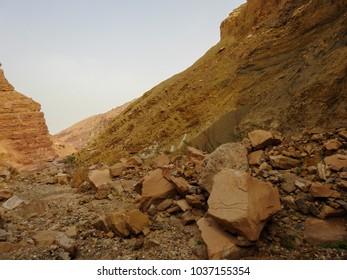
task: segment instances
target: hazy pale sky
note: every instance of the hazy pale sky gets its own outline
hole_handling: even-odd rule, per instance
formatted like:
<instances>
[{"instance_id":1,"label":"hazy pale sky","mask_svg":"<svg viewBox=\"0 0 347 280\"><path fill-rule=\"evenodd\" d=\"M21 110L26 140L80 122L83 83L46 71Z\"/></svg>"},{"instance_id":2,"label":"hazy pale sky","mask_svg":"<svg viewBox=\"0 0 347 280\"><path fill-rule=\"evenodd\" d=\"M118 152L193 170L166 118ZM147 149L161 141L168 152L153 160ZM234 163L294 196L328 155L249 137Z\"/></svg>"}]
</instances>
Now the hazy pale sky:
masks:
<instances>
[{"instance_id":1,"label":"hazy pale sky","mask_svg":"<svg viewBox=\"0 0 347 280\"><path fill-rule=\"evenodd\" d=\"M41 104L50 132L53 134L89 116L105 112L142 95L157 84L190 66L210 48L219 41L219 28L221 21L225 19L231 11L247 0L238 0L90 0L0 0L0 61L8 79L14 86L16 90L32 98Z\"/></svg>"}]
</instances>

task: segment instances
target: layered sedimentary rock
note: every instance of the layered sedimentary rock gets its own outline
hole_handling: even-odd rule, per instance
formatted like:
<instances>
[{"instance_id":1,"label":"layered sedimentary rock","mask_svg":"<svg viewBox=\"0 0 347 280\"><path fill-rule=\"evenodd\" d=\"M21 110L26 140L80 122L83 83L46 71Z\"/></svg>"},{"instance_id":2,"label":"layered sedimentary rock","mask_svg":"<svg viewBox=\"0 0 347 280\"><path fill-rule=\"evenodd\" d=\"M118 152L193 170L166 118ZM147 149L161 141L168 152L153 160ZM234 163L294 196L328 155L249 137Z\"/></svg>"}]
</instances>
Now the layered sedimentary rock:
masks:
<instances>
[{"instance_id":1,"label":"layered sedimentary rock","mask_svg":"<svg viewBox=\"0 0 347 280\"><path fill-rule=\"evenodd\" d=\"M14 88L7 80L2 69L0 69L0 155L0 159L10 163L16 166L33 165L49 160L53 159L55 155L52 149L52 144L45 121L44 114L42 113L40 104L14 90Z\"/></svg>"},{"instance_id":2,"label":"layered sedimentary rock","mask_svg":"<svg viewBox=\"0 0 347 280\"><path fill-rule=\"evenodd\" d=\"M252 130L262 129L291 134L315 127L326 129L343 127L347 125L346 109L347 105L346 64L340 62L347 60L346 36L347 16L347 6L344 0L329 1L309 0L250 0L231 14L221 27L221 41L189 68L158 85L146 93L111 122L110 126L85 149L79 154L82 161L93 163L100 161L113 163L123 156L131 154L150 155L156 152L171 151L185 147L190 144L205 151L211 152L221 144L242 139ZM199 146L194 140L199 137Z\"/></svg>"}]
</instances>

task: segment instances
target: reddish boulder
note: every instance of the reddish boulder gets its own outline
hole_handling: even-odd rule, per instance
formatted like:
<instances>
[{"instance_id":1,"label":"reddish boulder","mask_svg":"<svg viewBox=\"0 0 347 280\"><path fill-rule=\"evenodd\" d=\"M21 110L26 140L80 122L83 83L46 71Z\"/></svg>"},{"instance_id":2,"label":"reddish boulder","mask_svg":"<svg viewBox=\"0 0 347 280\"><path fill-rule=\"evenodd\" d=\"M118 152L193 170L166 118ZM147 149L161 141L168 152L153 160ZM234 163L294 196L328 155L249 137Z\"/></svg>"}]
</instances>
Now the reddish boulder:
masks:
<instances>
[{"instance_id":1,"label":"reddish boulder","mask_svg":"<svg viewBox=\"0 0 347 280\"><path fill-rule=\"evenodd\" d=\"M234 232L246 237L248 240L253 241L257 240L267 220L281 209L279 194L278 190L270 184L253 177L249 174L245 172L229 169L225 169L215 176L214 180L213 189L208 200L208 207L209 205L208 215L213 218L224 228L232 232Z\"/></svg>"},{"instance_id":2,"label":"reddish boulder","mask_svg":"<svg viewBox=\"0 0 347 280\"><path fill-rule=\"evenodd\" d=\"M158 204L168 198L172 198L177 195L177 191L175 185L167 180L163 175L162 169L155 169L157 170L150 171L139 184L138 188L140 188L141 200L141 208L145 209L149 208L151 204Z\"/></svg>"}]
</instances>

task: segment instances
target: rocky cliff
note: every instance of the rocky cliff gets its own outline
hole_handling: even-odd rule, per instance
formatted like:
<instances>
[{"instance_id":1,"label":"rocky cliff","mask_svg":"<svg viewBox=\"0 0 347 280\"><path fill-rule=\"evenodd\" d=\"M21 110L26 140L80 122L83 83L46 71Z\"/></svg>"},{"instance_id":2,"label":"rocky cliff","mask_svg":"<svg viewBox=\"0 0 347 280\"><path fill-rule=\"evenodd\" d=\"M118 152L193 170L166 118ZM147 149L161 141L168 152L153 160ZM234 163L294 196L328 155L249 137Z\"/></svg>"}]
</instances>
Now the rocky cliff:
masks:
<instances>
[{"instance_id":1,"label":"rocky cliff","mask_svg":"<svg viewBox=\"0 0 347 280\"><path fill-rule=\"evenodd\" d=\"M188 144L203 149L214 149L220 144L242 138L253 129L275 130L285 134L292 134L312 127L326 129L347 126L346 110L347 106L346 64L342 62L347 60L347 18L346 14L347 6L345 0L328 1L312 0L250 0L235 11L221 24L221 41L187 70L165 81L146 93L121 114L115 118L106 131L78 155L83 162L114 161L123 156L139 153L143 156L165 151L174 151Z\"/></svg>"},{"instance_id":2,"label":"rocky cliff","mask_svg":"<svg viewBox=\"0 0 347 280\"><path fill-rule=\"evenodd\" d=\"M2 69L0 69L0 153L0 159L10 163L17 167L30 166L34 166L44 161L52 160L55 155L52 148L52 144L44 118L44 114L40 111L41 107L38 103L18 92L14 90L14 88L7 80Z\"/></svg>"}]
</instances>

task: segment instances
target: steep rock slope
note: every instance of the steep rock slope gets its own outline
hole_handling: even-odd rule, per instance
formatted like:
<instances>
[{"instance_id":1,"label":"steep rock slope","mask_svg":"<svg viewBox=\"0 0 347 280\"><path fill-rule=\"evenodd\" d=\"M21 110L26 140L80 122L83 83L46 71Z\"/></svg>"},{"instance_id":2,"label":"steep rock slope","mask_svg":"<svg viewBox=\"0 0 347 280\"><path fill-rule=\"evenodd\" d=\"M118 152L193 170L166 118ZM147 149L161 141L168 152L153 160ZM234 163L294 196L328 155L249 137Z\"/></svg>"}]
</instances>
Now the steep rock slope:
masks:
<instances>
[{"instance_id":1,"label":"steep rock slope","mask_svg":"<svg viewBox=\"0 0 347 280\"><path fill-rule=\"evenodd\" d=\"M90 138L95 136L108 126L111 121L129 106L132 102L128 102L123 105L111 110L108 112L89 117L90 118L85 119L58 133L53 136L53 141L60 143L65 143L72 146L77 150L83 148L87 143Z\"/></svg>"},{"instance_id":2,"label":"steep rock slope","mask_svg":"<svg viewBox=\"0 0 347 280\"><path fill-rule=\"evenodd\" d=\"M279 131L283 133L294 133L311 127L328 128L346 126L347 90L346 79L347 67L344 62L347 58L347 21L345 0L328 1L312 0L250 0L235 11L221 24L221 41L193 65L183 72L165 81L146 93L121 114L115 118L106 131L93 141L79 156L82 162L113 162L123 156L139 153L145 155L160 151L173 151L187 144L193 144L198 136L200 149L220 133L224 134L223 141L217 142L213 146L242 137L248 132L257 128ZM222 125L213 127L222 118ZM212 127L212 131L207 130Z\"/></svg>"},{"instance_id":3,"label":"steep rock slope","mask_svg":"<svg viewBox=\"0 0 347 280\"><path fill-rule=\"evenodd\" d=\"M9 163L17 167L30 166L34 166L48 160L52 160L55 155L52 148L52 144L45 121L40 104L14 90L13 86L9 83L5 77L2 69L0 69L0 155L0 159Z\"/></svg>"}]
</instances>

